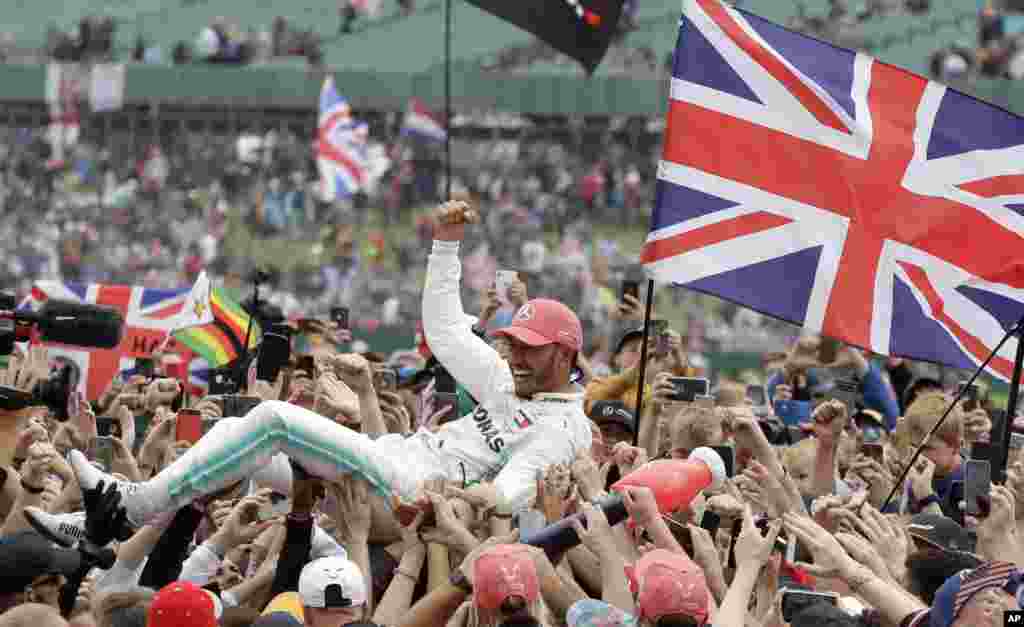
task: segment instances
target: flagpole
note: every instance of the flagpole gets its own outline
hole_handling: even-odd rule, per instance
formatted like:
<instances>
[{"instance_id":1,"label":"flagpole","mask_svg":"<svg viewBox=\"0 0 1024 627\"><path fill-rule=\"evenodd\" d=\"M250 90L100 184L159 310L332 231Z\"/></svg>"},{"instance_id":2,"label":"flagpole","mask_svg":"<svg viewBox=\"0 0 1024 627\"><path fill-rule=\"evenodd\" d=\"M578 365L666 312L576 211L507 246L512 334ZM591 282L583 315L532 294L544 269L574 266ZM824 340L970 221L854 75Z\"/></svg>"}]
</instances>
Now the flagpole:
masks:
<instances>
[{"instance_id":1,"label":"flagpole","mask_svg":"<svg viewBox=\"0 0 1024 627\"><path fill-rule=\"evenodd\" d=\"M452 26L452 0L445 0L444 55L444 85L445 117L445 200L451 200L452 174L451 151L451 130L450 126L452 114L451 101L451 48Z\"/></svg>"},{"instance_id":2,"label":"flagpole","mask_svg":"<svg viewBox=\"0 0 1024 627\"><path fill-rule=\"evenodd\" d=\"M1020 322L1013 330L1017 338L1017 345L1014 364L1011 379L1006 411L1000 440L990 439L997 444L996 453L999 457L993 462L992 482L1002 484L1005 480L1005 474L1008 463L1009 449L1018 400L1019 389L1022 376L1022 366L1024 366L1024 338L1022 338L1022 326Z\"/></svg>"},{"instance_id":3,"label":"flagpole","mask_svg":"<svg viewBox=\"0 0 1024 627\"><path fill-rule=\"evenodd\" d=\"M633 440L633 447L639 446L640 424L643 406L643 397L645 389L645 380L647 365L648 344L653 302L654 282L652 278L648 280L642 337L638 387L636 396L635 411L635 426Z\"/></svg>"},{"instance_id":4,"label":"flagpole","mask_svg":"<svg viewBox=\"0 0 1024 627\"><path fill-rule=\"evenodd\" d=\"M999 458L998 463L992 464L992 483L1001 483L1005 477L1005 469L1008 457L1008 447L1018 393L1024 361L1024 344L1021 340L1021 335L1024 330L1024 315L1006 333L1001 340L958 392L941 417L919 444L879 510L884 511L894 497L898 490L902 490L906 477L920 455L924 447L939 429L953 409L1009 338L1016 335L1018 339L1014 368L1011 378L1007 412L1003 433L997 435L1002 438L1001 442L991 442L997 447Z\"/></svg>"}]
</instances>

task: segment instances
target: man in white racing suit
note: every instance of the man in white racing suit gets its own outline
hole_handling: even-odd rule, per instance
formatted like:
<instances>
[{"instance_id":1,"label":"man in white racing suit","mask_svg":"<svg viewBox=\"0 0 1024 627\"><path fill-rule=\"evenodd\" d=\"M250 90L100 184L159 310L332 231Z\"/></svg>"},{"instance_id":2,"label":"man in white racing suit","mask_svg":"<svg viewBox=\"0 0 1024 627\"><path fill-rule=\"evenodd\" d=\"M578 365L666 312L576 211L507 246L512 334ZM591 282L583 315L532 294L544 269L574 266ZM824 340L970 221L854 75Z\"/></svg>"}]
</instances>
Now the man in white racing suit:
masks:
<instances>
[{"instance_id":1,"label":"man in white racing suit","mask_svg":"<svg viewBox=\"0 0 1024 627\"><path fill-rule=\"evenodd\" d=\"M413 500L425 480L438 479L476 483L467 491L496 504L498 513L507 514L528 506L534 496L537 476L550 464L571 462L575 456L591 447L591 426L582 409L582 394L568 379L582 345L582 328L576 315L558 301L534 299L518 310L510 327L498 331L513 345L508 363L473 332L459 297L461 265L457 254L465 225L479 217L463 202L449 202L438 209L433 249L429 259L423 298L423 321L427 341L439 361L480 403L473 413L446 424L435 434L423 429L409 437L390 433L375 440L304 408L283 401L265 401L239 419L220 425L149 481L118 485L130 521L136 525L250 477L282 453L310 474L332 482L351 472L365 480L380 494ZM101 480L112 481L75 450L70 459L83 490L92 488Z\"/></svg>"}]
</instances>

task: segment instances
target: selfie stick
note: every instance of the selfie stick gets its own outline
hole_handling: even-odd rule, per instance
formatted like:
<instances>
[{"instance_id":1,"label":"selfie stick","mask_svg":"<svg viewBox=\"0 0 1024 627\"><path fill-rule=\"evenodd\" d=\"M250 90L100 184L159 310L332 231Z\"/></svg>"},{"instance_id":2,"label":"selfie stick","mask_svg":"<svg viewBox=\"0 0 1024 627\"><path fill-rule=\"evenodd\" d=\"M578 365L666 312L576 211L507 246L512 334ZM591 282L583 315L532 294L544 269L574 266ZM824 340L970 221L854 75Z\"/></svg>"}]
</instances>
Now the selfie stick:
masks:
<instances>
[{"instance_id":1,"label":"selfie stick","mask_svg":"<svg viewBox=\"0 0 1024 627\"><path fill-rule=\"evenodd\" d=\"M1018 340L1010 385L1006 416L1001 434L993 433L991 438L999 458L992 460L992 483L1001 484L1005 481L1005 472L1008 459L1008 446L1014 420L1024 360L1024 342L1021 338L1021 333L1024 328L1024 315L1008 331L987 357L975 371L965 385L961 387L951 404L918 446L879 510L884 512L896 493L902 487L907 475L919 457L925 445L938 430L956 405L981 373L1010 337L1017 336Z\"/></svg>"},{"instance_id":2,"label":"selfie stick","mask_svg":"<svg viewBox=\"0 0 1024 627\"><path fill-rule=\"evenodd\" d=\"M635 425L633 437L633 447L639 446L640 423L642 413L643 397L645 389L645 380L647 364L648 342L653 302L654 282L652 278L648 280L645 311L642 335L641 354L639 369L639 380L636 397L635 410Z\"/></svg>"}]
</instances>

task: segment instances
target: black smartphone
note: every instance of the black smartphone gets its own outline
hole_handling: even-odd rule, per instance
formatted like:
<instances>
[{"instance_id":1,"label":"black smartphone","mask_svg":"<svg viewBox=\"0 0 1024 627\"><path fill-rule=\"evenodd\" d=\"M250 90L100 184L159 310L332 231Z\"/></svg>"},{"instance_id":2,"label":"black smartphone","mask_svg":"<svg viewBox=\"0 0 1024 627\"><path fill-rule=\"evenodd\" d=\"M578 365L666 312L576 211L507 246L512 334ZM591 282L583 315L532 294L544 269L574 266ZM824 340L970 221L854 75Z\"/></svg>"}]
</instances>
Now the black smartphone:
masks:
<instances>
[{"instance_id":1,"label":"black smartphone","mask_svg":"<svg viewBox=\"0 0 1024 627\"><path fill-rule=\"evenodd\" d=\"M707 530L713 538L715 537L721 524L721 518L718 514L706 509L702 517L700 525L701 528Z\"/></svg>"},{"instance_id":2,"label":"black smartphone","mask_svg":"<svg viewBox=\"0 0 1024 627\"><path fill-rule=\"evenodd\" d=\"M782 609L782 617L784 622L791 622L795 616L807 608L820 603L825 603L835 606L838 604L838 594L831 592L819 592L804 590L797 590L786 588L781 589L782 597L781 601Z\"/></svg>"},{"instance_id":3,"label":"black smartphone","mask_svg":"<svg viewBox=\"0 0 1024 627\"><path fill-rule=\"evenodd\" d=\"M113 437L115 426L119 429L119 424L115 418L107 416L101 416L96 418L97 435L100 437Z\"/></svg>"},{"instance_id":4,"label":"black smartphone","mask_svg":"<svg viewBox=\"0 0 1024 627\"><path fill-rule=\"evenodd\" d=\"M734 448L730 446L712 446L711 448L719 454L725 464L726 474L727 478L732 478L734 475L734 462L735 464Z\"/></svg>"},{"instance_id":5,"label":"black smartphone","mask_svg":"<svg viewBox=\"0 0 1024 627\"><path fill-rule=\"evenodd\" d=\"M274 324L263 334L257 359L256 378L263 381L274 382L283 367L290 362L291 354L291 327L286 324Z\"/></svg>"},{"instance_id":6,"label":"black smartphone","mask_svg":"<svg viewBox=\"0 0 1024 627\"><path fill-rule=\"evenodd\" d=\"M810 433L799 426L786 426L790 444L793 445L797 444L801 441L809 437Z\"/></svg>"},{"instance_id":7,"label":"black smartphone","mask_svg":"<svg viewBox=\"0 0 1024 627\"><path fill-rule=\"evenodd\" d=\"M314 380L318 378L318 373L314 358L310 355L305 355L298 358L295 365L294 370L304 372L308 375L308 377Z\"/></svg>"},{"instance_id":8,"label":"black smartphone","mask_svg":"<svg viewBox=\"0 0 1024 627\"><path fill-rule=\"evenodd\" d=\"M94 439L95 447L95 459L101 463L108 472L111 469L113 460L113 436L99 436Z\"/></svg>"},{"instance_id":9,"label":"black smartphone","mask_svg":"<svg viewBox=\"0 0 1024 627\"><path fill-rule=\"evenodd\" d=\"M258 397L253 397L230 394L222 396L222 413L224 417L240 417L245 415L263 401Z\"/></svg>"},{"instance_id":10,"label":"black smartphone","mask_svg":"<svg viewBox=\"0 0 1024 627\"><path fill-rule=\"evenodd\" d=\"M977 517L982 517L988 514L990 506L991 478L991 463L986 460L969 459L964 464L964 486L965 514Z\"/></svg>"},{"instance_id":11,"label":"black smartphone","mask_svg":"<svg viewBox=\"0 0 1024 627\"><path fill-rule=\"evenodd\" d=\"M330 311L330 316L332 321L338 324L339 328L347 330L349 329L349 307L332 307Z\"/></svg>"},{"instance_id":12,"label":"black smartphone","mask_svg":"<svg viewBox=\"0 0 1024 627\"><path fill-rule=\"evenodd\" d=\"M675 377L670 377L669 380L673 385L676 391L668 398L672 400L688 402L693 402L697 396L708 396L710 387L709 380L705 378Z\"/></svg>"},{"instance_id":13,"label":"black smartphone","mask_svg":"<svg viewBox=\"0 0 1024 627\"><path fill-rule=\"evenodd\" d=\"M626 304L625 296L628 295L639 301L640 298L639 293L639 281L626 280L622 282L621 301Z\"/></svg>"},{"instance_id":14,"label":"black smartphone","mask_svg":"<svg viewBox=\"0 0 1024 627\"><path fill-rule=\"evenodd\" d=\"M964 411L972 411L978 408L979 404L979 386L975 383L968 386L966 380L960 382L958 392L962 394L962 398Z\"/></svg>"},{"instance_id":15,"label":"black smartphone","mask_svg":"<svg viewBox=\"0 0 1024 627\"><path fill-rule=\"evenodd\" d=\"M234 377L235 373L230 370L221 368L210 372L208 391L209 395L223 395L234 394L238 391L238 387Z\"/></svg>"}]
</instances>

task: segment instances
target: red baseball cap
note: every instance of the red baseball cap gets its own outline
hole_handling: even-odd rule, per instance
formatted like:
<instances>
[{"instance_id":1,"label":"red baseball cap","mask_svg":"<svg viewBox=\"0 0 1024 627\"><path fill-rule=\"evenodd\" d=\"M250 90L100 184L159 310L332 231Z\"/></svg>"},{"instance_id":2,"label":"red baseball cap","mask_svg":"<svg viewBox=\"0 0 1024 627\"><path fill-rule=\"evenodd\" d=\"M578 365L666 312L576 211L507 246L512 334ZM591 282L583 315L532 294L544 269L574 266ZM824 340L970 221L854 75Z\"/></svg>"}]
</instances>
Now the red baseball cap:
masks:
<instances>
[{"instance_id":1,"label":"red baseball cap","mask_svg":"<svg viewBox=\"0 0 1024 627\"><path fill-rule=\"evenodd\" d=\"M533 559L529 552L529 548L520 544L499 544L483 552L477 559L474 565L474 603L478 608L494 610L499 609L506 600L512 597L521 597L528 603L538 601L540 594L539 579Z\"/></svg>"},{"instance_id":2,"label":"red baseball cap","mask_svg":"<svg viewBox=\"0 0 1024 627\"><path fill-rule=\"evenodd\" d=\"M696 619L702 624L708 619L710 593L703 570L690 559L686 555L662 549L656 549L646 553L636 564L633 573L634 582L638 591L637 602L640 617L658 621L662 616L681 614Z\"/></svg>"},{"instance_id":3,"label":"red baseball cap","mask_svg":"<svg viewBox=\"0 0 1024 627\"><path fill-rule=\"evenodd\" d=\"M576 314L562 303L548 299L533 299L524 304L515 314L510 326L497 330L494 334L507 336L532 347L536 347L556 343L577 351L581 350L583 341L582 326Z\"/></svg>"},{"instance_id":4,"label":"red baseball cap","mask_svg":"<svg viewBox=\"0 0 1024 627\"><path fill-rule=\"evenodd\" d=\"M176 581L164 586L154 597L147 613L146 627L216 627L218 623L218 609L212 594L190 582L184 581Z\"/></svg>"}]
</instances>

